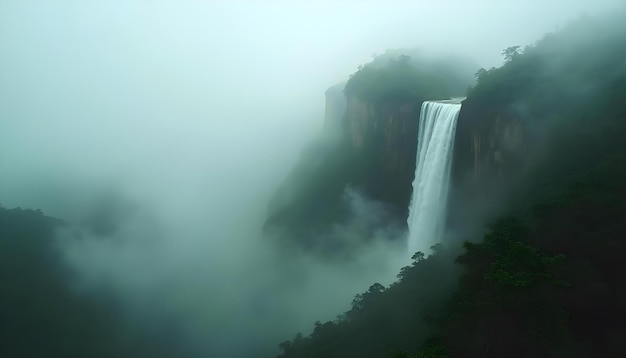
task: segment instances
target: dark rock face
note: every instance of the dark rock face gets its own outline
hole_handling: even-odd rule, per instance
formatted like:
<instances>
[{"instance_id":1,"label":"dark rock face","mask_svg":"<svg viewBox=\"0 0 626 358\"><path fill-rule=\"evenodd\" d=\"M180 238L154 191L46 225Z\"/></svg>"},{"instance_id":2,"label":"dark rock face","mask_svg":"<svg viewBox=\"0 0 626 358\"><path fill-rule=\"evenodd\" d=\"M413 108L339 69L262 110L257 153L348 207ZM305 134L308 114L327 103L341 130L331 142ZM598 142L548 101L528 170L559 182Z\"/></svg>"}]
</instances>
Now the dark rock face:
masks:
<instances>
[{"instance_id":1,"label":"dark rock face","mask_svg":"<svg viewBox=\"0 0 626 358\"><path fill-rule=\"evenodd\" d=\"M345 82L341 84L338 84L327 89L325 93L325 110L324 127L327 129L340 129L346 110L346 99L343 90L345 86Z\"/></svg>"},{"instance_id":2,"label":"dark rock face","mask_svg":"<svg viewBox=\"0 0 626 358\"><path fill-rule=\"evenodd\" d=\"M465 100L459 116L454 146L449 213L451 225L470 213L482 217L498 206L519 181L532 157L532 146L525 123L515 111L499 108L491 108ZM398 221L406 222L412 191L412 182L414 177L420 109L422 102L400 104L381 108L354 98L348 98L345 120L351 147L367 163L359 183L368 195L375 199L391 205L395 210Z\"/></svg>"},{"instance_id":3,"label":"dark rock face","mask_svg":"<svg viewBox=\"0 0 626 358\"><path fill-rule=\"evenodd\" d=\"M265 235L295 243L305 249L338 252L342 250L342 245L333 233L337 226L346 225L353 220L350 205L346 200L346 190L353 189L383 208L381 214L384 220L378 220L376 225L382 226L405 227L414 176L418 126L421 101L386 106L373 104L344 94L342 85L337 85L326 91L326 114L323 135L304 150L300 161L276 193L269 206L270 213L264 227ZM361 235L365 242L378 228L374 227Z\"/></svg>"},{"instance_id":4,"label":"dark rock face","mask_svg":"<svg viewBox=\"0 0 626 358\"><path fill-rule=\"evenodd\" d=\"M408 214L408 207L412 190L412 184L416 163L417 135L421 102L412 102L400 104L396 106L378 107L355 98L351 96L348 100L346 115L346 126L351 146L360 162L361 173L357 177L357 185L361 186L368 195L393 207L399 221L405 222Z\"/></svg>"},{"instance_id":5,"label":"dark rock face","mask_svg":"<svg viewBox=\"0 0 626 358\"><path fill-rule=\"evenodd\" d=\"M459 116L454 146L450 202L450 215L467 215L465 202L475 208L485 209L480 214L488 213L490 208L498 206L517 183L532 158L532 144L525 124L520 115L508 109L491 108L465 101ZM408 206L410 202L415 168L418 128L421 102L407 103L391 107L380 108L354 98L348 98L345 120L351 147L363 160L368 162L360 182L366 193L375 199L392 205L396 210L397 218L404 223L408 215Z\"/></svg>"},{"instance_id":6,"label":"dark rock face","mask_svg":"<svg viewBox=\"0 0 626 358\"><path fill-rule=\"evenodd\" d=\"M508 194L520 181L525 169L532 159L532 146L525 123L514 112L498 108L486 108L465 100L460 113L455 137L450 194L449 221L452 226L459 225L469 215L479 217L488 216L493 209L502 204ZM473 213L467 209L471 206Z\"/></svg>"}]
</instances>

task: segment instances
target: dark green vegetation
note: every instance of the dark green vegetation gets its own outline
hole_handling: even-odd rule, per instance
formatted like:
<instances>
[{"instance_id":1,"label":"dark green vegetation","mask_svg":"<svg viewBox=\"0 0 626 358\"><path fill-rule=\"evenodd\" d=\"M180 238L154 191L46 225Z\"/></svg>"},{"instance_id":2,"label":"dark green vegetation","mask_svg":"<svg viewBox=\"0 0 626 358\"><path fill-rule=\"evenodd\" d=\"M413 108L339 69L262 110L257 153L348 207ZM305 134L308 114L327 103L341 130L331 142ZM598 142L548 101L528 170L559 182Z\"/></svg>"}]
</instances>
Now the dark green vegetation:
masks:
<instances>
[{"instance_id":1,"label":"dark green vegetation","mask_svg":"<svg viewBox=\"0 0 626 358\"><path fill-rule=\"evenodd\" d=\"M353 188L382 204L378 221L381 225L405 226L414 170L419 110L424 100L447 98L462 95L472 81L473 64L464 59L446 58L427 58L417 50L391 50L362 67L348 79L344 89L345 97L336 100L347 102L347 110L343 118L327 119L325 130L318 139L304 150L300 160L276 194L270 206L270 214L265 226L266 233L273 237L278 237L288 244L311 251L320 251L325 255L350 252L351 246L333 229L338 225L346 225L351 213L345 193L346 188ZM373 226L360 230L361 243L372 236Z\"/></svg>"},{"instance_id":2,"label":"dark green vegetation","mask_svg":"<svg viewBox=\"0 0 626 358\"><path fill-rule=\"evenodd\" d=\"M335 321L323 323L317 322L312 334L306 338L299 334L294 340L281 343L280 347L283 353L277 357L384 357L398 347L414 351L420 348L421 342L420 338L431 332L427 318L428 312L440 312L446 297L455 284L460 270L447 262L452 257L449 252L440 250L437 254L425 258L422 253L415 254L412 266L404 267L398 276L399 281L387 288L377 283L373 285L365 292L356 296L352 303L352 309L340 316Z\"/></svg>"},{"instance_id":3,"label":"dark green vegetation","mask_svg":"<svg viewBox=\"0 0 626 358\"><path fill-rule=\"evenodd\" d=\"M626 357L626 327L622 324L626 319L626 263L621 257L626 248L626 57L626 24L621 14L598 19L582 18L558 33L550 35L522 51L515 47L505 50L506 63L500 68L478 71L478 84L470 90L462 111L471 111L475 120L506 113L521 119L530 136L528 151L533 158L510 191L485 237L466 236L462 247L451 243L425 259L418 253L412 266L402 270L398 281L386 289L377 284L356 298L351 310L334 321L316 325L313 334L282 343L280 358L313 357L612 357ZM464 210L474 210L470 204Z\"/></svg>"},{"instance_id":4,"label":"dark green vegetation","mask_svg":"<svg viewBox=\"0 0 626 358\"><path fill-rule=\"evenodd\" d=\"M7 209L0 207L0 303L0 357L107 357L167 357L182 356L182 350L175 345L174 325L166 332L151 332L149 328L140 328L124 318L117 304L102 294L97 297L78 293L67 286L71 274L62 263L53 231L63 226L62 222L44 215L40 211L17 209Z\"/></svg>"},{"instance_id":5,"label":"dark green vegetation","mask_svg":"<svg viewBox=\"0 0 626 358\"><path fill-rule=\"evenodd\" d=\"M446 58L431 59L423 58L417 50L392 50L376 58L372 62L360 67L358 71L351 76L346 85L344 91L348 98L352 96L376 106L396 106L416 101L420 103L430 99L445 99L463 94L472 79L467 76L470 63L461 60Z\"/></svg>"}]
</instances>

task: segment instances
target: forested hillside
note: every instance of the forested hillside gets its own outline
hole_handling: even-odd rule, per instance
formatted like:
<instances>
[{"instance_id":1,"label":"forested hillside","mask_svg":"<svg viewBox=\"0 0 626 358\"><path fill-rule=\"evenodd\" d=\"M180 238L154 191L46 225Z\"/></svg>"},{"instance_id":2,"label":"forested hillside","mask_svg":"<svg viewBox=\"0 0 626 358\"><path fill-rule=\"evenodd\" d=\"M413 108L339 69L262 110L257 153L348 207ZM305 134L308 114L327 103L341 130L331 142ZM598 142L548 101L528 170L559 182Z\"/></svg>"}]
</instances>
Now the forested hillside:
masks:
<instances>
[{"instance_id":1,"label":"forested hillside","mask_svg":"<svg viewBox=\"0 0 626 358\"><path fill-rule=\"evenodd\" d=\"M354 299L352 309L332 322L318 323L310 336L300 336L281 344L280 358L321 357L621 357L626 355L626 330L621 323L626 319L624 276L626 269L620 255L626 248L626 67L626 27L620 15L601 18L582 18L557 33L548 35L536 44L522 49L516 46L504 50L505 63L502 67L477 71L477 85L470 89L462 110L483 113L505 110L517 116L531 134L533 156L508 193L484 237L467 236L462 247L452 243L434 248L434 253L425 258L423 253L415 253L413 265L403 269L397 282L386 288L378 283ZM468 211L475 210L469 202L463 209Z\"/></svg>"},{"instance_id":2,"label":"forested hillside","mask_svg":"<svg viewBox=\"0 0 626 358\"><path fill-rule=\"evenodd\" d=\"M116 302L103 292L82 292L70 284L74 276L62 260L58 241L54 234L56 230L66 225L59 220L46 216L40 210L8 209L0 207L0 305L0 357L104 357L171 357L184 355L175 335L175 326L171 326L167 332L153 331L149 328L135 325Z\"/></svg>"}]
</instances>

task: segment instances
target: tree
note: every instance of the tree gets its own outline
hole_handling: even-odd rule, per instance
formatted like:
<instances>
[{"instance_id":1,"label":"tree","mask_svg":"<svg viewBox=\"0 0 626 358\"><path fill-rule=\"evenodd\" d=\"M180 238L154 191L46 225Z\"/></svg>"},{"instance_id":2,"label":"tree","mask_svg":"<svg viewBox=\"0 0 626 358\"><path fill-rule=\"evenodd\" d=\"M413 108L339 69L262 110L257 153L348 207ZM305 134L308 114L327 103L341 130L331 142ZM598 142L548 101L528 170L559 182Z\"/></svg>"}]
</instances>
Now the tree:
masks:
<instances>
[{"instance_id":1,"label":"tree","mask_svg":"<svg viewBox=\"0 0 626 358\"><path fill-rule=\"evenodd\" d=\"M439 243L432 245L430 248L433 253L433 255L437 255L438 254L442 251L443 247L444 246L440 243Z\"/></svg>"},{"instance_id":2,"label":"tree","mask_svg":"<svg viewBox=\"0 0 626 358\"><path fill-rule=\"evenodd\" d=\"M504 56L505 62L509 62L519 55L521 54L521 47L518 45L514 46L511 46L507 48L502 51L502 55Z\"/></svg>"},{"instance_id":3,"label":"tree","mask_svg":"<svg viewBox=\"0 0 626 358\"><path fill-rule=\"evenodd\" d=\"M424 252L418 251L412 256L412 260L416 261L415 262L415 263L419 263L423 261L425 258Z\"/></svg>"},{"instance_id":4,"label":"tree","mask_svg":"<svg viewBox=\"0 0 626 358\"><path fill-rule=\"evenodd\" d=\"M475 74L476 77L479 82L486 74L487 76L488 71L484 68L480 68Z\"/></svg>"}]
</instances>

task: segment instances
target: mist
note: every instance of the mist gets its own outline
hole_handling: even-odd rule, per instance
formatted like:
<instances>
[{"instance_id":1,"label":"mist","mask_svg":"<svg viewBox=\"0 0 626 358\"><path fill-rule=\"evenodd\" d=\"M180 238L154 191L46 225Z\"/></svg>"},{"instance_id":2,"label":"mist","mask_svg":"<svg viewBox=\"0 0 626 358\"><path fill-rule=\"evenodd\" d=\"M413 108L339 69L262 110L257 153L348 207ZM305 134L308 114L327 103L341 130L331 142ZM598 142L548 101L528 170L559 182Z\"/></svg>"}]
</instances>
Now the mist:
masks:
<instances>
[{"instance_id":1,"label":"mist","mask_svg":"<svg viewBox=\"0 0 626 358\"><path fill-rule=\"evenodd\" d=\"M290 255L274 248L260 233L271 196L298 159L303 146L320 132L324 115L324 90L344 80L360 65L389 48L417 47L428 53L459 53L469 56L486 68L500 64L502 48L530 43L575 17L604 10L620 1L566 1L509 3L493 1L321 1L317 2L291 1L5 1L0 2L0 206L39 208L47 214L67 221L70 225L59 234L59 246L69 267L76 273L71 287L79 292L105 292L119 299L138 325L176 323L191 356L244 357L272 354L280 341L311 329L314 320L331 319L347 309L353 297L374 282L389 284L405 262L403 249L386 243L389 237L405 235L394 228L379 233L379 238L343 263L320 262L313 257ZM350 236L382 215L380 206L357 193L348 190L353 218L348 226L337 228L337 235Z\"/></svg>"}]
</instances>

